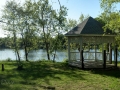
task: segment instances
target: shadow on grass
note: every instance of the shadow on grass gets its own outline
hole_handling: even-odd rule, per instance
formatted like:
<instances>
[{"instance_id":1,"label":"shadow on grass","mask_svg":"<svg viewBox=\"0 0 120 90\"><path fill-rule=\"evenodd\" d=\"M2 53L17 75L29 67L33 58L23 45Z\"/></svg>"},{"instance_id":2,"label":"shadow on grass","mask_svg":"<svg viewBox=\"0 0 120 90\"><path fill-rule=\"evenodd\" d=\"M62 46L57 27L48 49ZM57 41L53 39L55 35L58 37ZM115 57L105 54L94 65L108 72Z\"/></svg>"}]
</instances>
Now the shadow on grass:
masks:
<instances>
[{"instance_id":1,"label":"shadow on grass","mask_svg":"<svg viewBox=\"0 0 120 90\"><path fill-rule=\"evenodd\" d=\"M95 74L99 74L105 76L109 76L117 78L120 78L120 68L109 68L105 69L86 69L87 71L91 71L91 73Z\"/></svg>"},{"instance_id":2,"label":"shadow on grass","mask_svg":"<svg viewBox=\"0 0 120 90\"><path fill-rule=\"evenodd\" d=\"M10 69L5 69L5 71L1 73L0 74L0 80L7 80L3 82L5 83L0 84L0 90L4 89L11 90L10 84L12 84L12 79L14 82L12 88L14 90L16 90L17 87L19 88L20 86L15 86L19 84L21 85L25 85L36 86L36 85L43 89L54 90L55 90L55 87L53 86L51 86L51 81L52 79L55 84L57 79L59 81L64 81L65 84L66 82L65 83L66 79L65 81L66 77L67 79L73 81L71 80L76 80L80 79L81 80L85 80L84 75L85 74L81 72L79 73L77 73L77 71L79 72L79 69L72 68L70 67L65 63L56 63L48 62L44 62L38 61L40 62L23 62L23 67L24 69L19 71L18 69L17 71L17 64L15 63L8 63L7 66L9 68L8 66L10 66ZM42 82L44 82L46 86L40 84ZM40 83L36 80L43 80L41 81L40 82ZM21 80L16 80L19 79ZM40 89L35 89L38 90ZM22 90L21 88L20 90Z\"/></svg>"},{"instance_id":3,"label":"shadow on grass","mask_svg":"<svg viewBox=\"0 0 120 90\"><path fill-rule=\"evenodd\" d=\"M13 85L14 83L14 82L10 80L5 78L4 76L4 79L0 73L0 90L11 90L10 85Z\"/></svg>"},{"instance_id":4,"label":"shadow on grass","mask_svg":"<svg viewBox=\"0 0 120 90\"><path fill-rule=\"evenodd\" d=\"M21 77L26 79L32 77L32 79L36 80L38 78L45 78L49 76L50 77L57 80L61 80L61 77L57 77L56 74L60 75L64 75L69 78L77 79L80 78L82 80L84 80L83 76L82 78L83 74L82 73L78 74L74 71L75 70L71 68L64 63L58 64L60 63L55 63L49 62L51 63L47 62L48 63L44 62L46 63L42 62L37 62L39 63L31 63L26 65L25 70L21 71L19 71L19 73ZM45 80L48 81L50 80Z\"/></svg>"},{"instance_id":5,"label":"shadow on grass","mask_svg":"<svg viewBox=\"0 0 120 90\"><path fill-rule=\"evenodd\" d=\"M9 86L8 85L4 85L0 84L0 90L11 90Z\"/></svg>"},{"instance_id":6,"label":"shadow on grass","mask_svg":"<svg viewBox=\"0 0 120 90\"><path fill-rule=\"evenodd\" d=\"M65 83L67 79L70 79L72 82L72 80L76 80L80 79L81 80L86 80L83 78L84 74L80 73L76 73L76 69L73 69L69 67L64 63L60 63L44 62L39 62L37 63L31 63L27 64L24 70L23 71L19 71L19 73L20 77L21 77L26 80L33 80L31 81L38 80L43 80L39 82L43 83L41 82L43 82L47 85L38 84L37 85L39 85L39 87L44 89L47 90L55 90L55 86L51 86L51 80L55 83L57 84L57 81L63 81ZM29 85L31 82L31 85L36 85L37 84L35 83L28 81L27 84ZM23 84L26 84L26 81L22 82L19 83ZM65 77L67 78L64 78Z\"/></svg>"}]
</instances>

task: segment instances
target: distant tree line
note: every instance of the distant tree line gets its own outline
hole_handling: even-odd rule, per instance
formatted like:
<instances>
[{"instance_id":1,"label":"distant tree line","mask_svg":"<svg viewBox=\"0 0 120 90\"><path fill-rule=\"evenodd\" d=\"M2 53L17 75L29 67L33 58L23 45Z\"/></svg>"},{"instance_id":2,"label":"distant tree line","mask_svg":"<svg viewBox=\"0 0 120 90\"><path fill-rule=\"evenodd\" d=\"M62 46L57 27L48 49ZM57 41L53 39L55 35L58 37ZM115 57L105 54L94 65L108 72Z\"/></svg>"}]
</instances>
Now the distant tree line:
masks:
<instances>
[{"instance_id":1,"label":"distant tree line","mask_svg":"<svg viewBox=\"0 0 120 90\"><path fill-rule=\"evenodd\" d=\"M57 35L53 38L51 38L50 43L51 46L52 44L51 48L53 48L57 45L58 45L57 48L59 50L67 49L67 43L66 45L67 41L66 37L62 34L58 35L60 36ZM11 48L15 46L14 45L13 42L10 42L14 39L13 38L3 37L5 38L0 38L0 49L13 49ZM37 50L38 49L46 49L45 44L42 39L44 38L41 37L36 37L37 41L36 48L33 48ZM17 38L17 41L19 41L19 48L22 49L24 48L24 44L21 38ZM31 42L27 42L29 47L33 46Z\"/></svg>"}]
</instances>

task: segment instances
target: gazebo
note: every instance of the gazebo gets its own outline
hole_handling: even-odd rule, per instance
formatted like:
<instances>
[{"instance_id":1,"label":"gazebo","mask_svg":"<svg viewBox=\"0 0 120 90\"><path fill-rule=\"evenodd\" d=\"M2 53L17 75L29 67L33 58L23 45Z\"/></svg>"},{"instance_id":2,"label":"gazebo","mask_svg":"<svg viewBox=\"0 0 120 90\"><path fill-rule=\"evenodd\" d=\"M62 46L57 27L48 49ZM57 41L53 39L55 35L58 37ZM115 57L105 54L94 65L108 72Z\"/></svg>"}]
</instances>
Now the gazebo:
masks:
<instances>
[{"instance_id":1,"label":"gazebo","mask_svg":"<svg viewBox=\"0 0 120 90\"><path fill-rule=\"evenodd\" d=\"M81 23L79 24L71 30L64 35L67 37L68 37L68 63L69 65L81 68L105 68L113 66L117 66L117 52L115 42L115 34L114 34L109 30L108 29L105 33L104 31L101 24L97 21L91 17L89 17ZM112 59L114 59L115 63L115 65L112 64ZM114 58L112 57L113 55L114 57Z\"/></svg>"}]
</instances>

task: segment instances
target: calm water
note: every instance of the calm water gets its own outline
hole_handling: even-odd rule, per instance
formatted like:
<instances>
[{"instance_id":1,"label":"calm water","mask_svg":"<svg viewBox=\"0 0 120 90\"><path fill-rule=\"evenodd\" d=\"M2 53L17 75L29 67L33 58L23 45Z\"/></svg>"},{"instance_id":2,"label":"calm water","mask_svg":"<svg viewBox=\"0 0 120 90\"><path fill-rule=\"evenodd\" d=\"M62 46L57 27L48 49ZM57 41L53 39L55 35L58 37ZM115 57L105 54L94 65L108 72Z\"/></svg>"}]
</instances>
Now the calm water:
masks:
<instances>
[{"instance_id":1,"label":"calm water","mask_svg":"<svg viewBox=\"0 0 120 90\"><path fill-rule=\"evenodd\" d=\"M30 52L28 56L28 59L33 61L34 60L35 61L44 59L48 60L47 59L46 51L42 49L38 49L40 50L35 50ZM12 60L16 60L16 56L14 51L11 49L0 49L0 60L5 60L9 58ZM58 51L57 50L56 55L55 61L60 62L68 58L68 54L67 51ZM24 51L25 50L20 50L20 54L21 60L25 60ZM112 60L114 60L114 52L112 52L113 56L112 54ZM120 52L117 54L119 54L118 59L119 62L120 60ZM51 60L53 60L53 55L49 56L51 57Z\"/></svg>"},{"instance_id":2,"label":"calm water","mask_svg":"<svg viewBox=\"0 0 120 90\"><path fill-rule=\"evenodd\" d=\"M38 60L47 59L46 51L42 49L38 49L40 50L35 50L30 52L28 56L29 61L30 60L34 60L34 61ZM12 60L16 60L16 56L14 51L10 49L1 49L0 52L0 60L5 60L9 58ZM58 62L60 62L64 60L65 59L67 59L67 54L68 56L67 51L57 51L56 54L56 59L54 59ZM24 51L25 50L20 50L20 56L22 60L25 60ZM53 60L53 55L49 56L51 57L51 60Z\"/></svg>"}]
</instances>

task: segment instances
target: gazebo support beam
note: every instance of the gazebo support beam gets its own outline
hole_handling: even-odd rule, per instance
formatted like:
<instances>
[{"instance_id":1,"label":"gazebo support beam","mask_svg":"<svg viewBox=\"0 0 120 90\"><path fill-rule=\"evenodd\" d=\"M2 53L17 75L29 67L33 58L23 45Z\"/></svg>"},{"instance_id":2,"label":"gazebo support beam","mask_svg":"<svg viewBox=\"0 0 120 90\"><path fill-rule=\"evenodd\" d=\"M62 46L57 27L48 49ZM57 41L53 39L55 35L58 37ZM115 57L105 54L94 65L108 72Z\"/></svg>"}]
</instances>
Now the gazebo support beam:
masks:
<instances>
[{"instance_id":1,"label":"gazebo support beam","mask_svg":"<svg viewBox=\"0 0 120 90\"><path fill-rule=\"evenodd\" d=\"M103 68L106 69L106 50L104 50L103 55Z\"/></svg>"},{"instance_id":2,"label":"gazebo support beam","mask_svg":"<svg viewBox=\"0 0 120 90\"><path fill-rule=\"evenodd\" d=\"M112 52L111 43L109 43L109 63L112 64Z\"/></svg>"},{"instance_id":3,"label":"gazebo support beam","mask_svg":"<svg viewBox=\"0 0 120 90\"><path fill-rule=\"evenodd\" d=\"M117 46L115 49L115 67L117 67Z\"/></svg>"},{"instance_id":4,"label":"gazebo support beam","mask_svg":"<svg viewBox=\"0 0 120 90\"><path fill-rule=\"evenodd\" d=\"M114 45L114 64L116 67L117 55L117 51L115 43Z\"/></svg>"},{"instance_id":5,"label":"gazebo support beam","mask_svg":"<svg viewBox=\"0 0 120 90\"><path fill-rule=\"evenodd\" d=\"M102 59L104 59L104 55L103 52L104 54L103 47L103 42L102 44Z\"/></svg>"},{"instance_id":6,"label":"gazebo support beam","mask_svg":"<svg viewBox=\"0 0 120 90\"><path fill-rule=\"evenodd\" d=\"M83 50L81 50L81 64L83 70L84 68L84 61L83 54Z\"/></svg>"},{"instance_id":7,"label":"gazebo support beam","mask_svg":"<svg viewBox=\"0 0 120 90\"><path fill-rule=\"evenodd\" d=\"M68 37L68 62L70 62L70 41Z\"/></svg>"},{"instance_id":8,"label":"gazebo support beam","mask_svg":"<svg viewBox=\"0 0 120 90\"><path fill-rule=\"evenodd\" d=\"M82 48L83 45L82 38L81 36L80 43L80 51L83 50L83 46ZM82 61L81 57L81 53L80 56L80 61Z\"/></svg>"},{"instance_id":9,"label":"gazebo support beam","mask_svg":"<svg viewBox=\"0 0 120 90\"><path fill-rule=\"evenodd\" d=\"M97 61L97 56L96 51L97 53L96 46L96 42L95 44L95 61Z\"/></svg>"}]
</instances>

